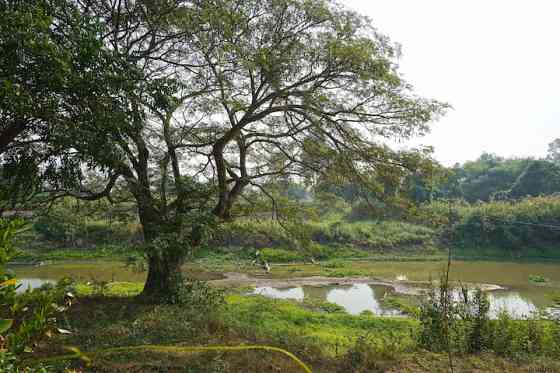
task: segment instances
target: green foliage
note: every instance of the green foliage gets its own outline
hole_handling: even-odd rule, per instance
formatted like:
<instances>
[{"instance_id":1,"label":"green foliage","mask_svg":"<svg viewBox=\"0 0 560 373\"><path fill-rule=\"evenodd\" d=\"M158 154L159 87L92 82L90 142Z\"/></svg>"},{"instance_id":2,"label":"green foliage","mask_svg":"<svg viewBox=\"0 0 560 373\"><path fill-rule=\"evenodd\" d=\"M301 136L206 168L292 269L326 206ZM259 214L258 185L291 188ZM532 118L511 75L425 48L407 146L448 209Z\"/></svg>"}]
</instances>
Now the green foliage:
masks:
<instances>
[{"instance_id":1,"label":"green foliage","mask_svg":"<svg viewBox=\"0 0 560 373\"><path fill-rule=\"evenodd\" d=\"M486 351L492 351L499 355L511 358L522 359L537 355L558 357L560 352L560 342L557 322L542 320L538 314L525 319L515 320L506 312L501 312L496 320L489 320L489 302L486 295L479 289L473 291L463 288L453 294L453 289L441 281L437 290L432 288L422 305L418 314L420 325L418 336L418 343L427 350L436 351L447 351L463 353L478 353Z\"/></svg>"},{"instance_id":2,"label":"green foliage","mask_svg":"<svg viewBox=\"0 0 560 373\"><path fill-rule=\"evenodd\" d=\"M0 325L0 345L3 340L2 335L9 331L13 324L13 317L12 313L5 312L4 310L13 308L16 304L16 292L17 284L16 279L12 272L6 269L6 264L17 255L17 251L13 245L13 239L18 230L25 224L20 220L13 220L9 221L4 219L0 219L0 312Z\"/></svg>"},{"instance_id":3,"label":"green foliage","mask_svg":"<svg viewBox=\"0 0 560 373\"><path fill-rule=\"evenodd\" d=\"M79 283L75 284L75 289L78 295L84 296L101 295L111 297L128 297L135 296L141 293L143 287L143 283L121 282L109 282L93 281L86 283Z\"/></svg>"},{"instance_id":4,"label":"green foliage","mask_svg":"<svg viewBox=\"0 0 560 373\"><path fill-rule=\"evenodd\" d=\"M317 260L324 260L332 258L357 257L363 257L369 254L363 250L389 251L394 250L406 250L417 251L435 247L436 232L431 228L406 222L392 221L364 221L348 222L341 220L326 220L319 222L300 223L297 231L293 230L291 226L286 229L277 223L270 221L243 220L223 225L212 241L215 245L221 246L265 248L270 261L276 262L300 261L307 258L313 258Z\"/></svg>"},{"instance_id":5,"label":"green foliage","mask_svg":"<svg viewBox=\"0 0 560 373\"><path fill-rule=\"evenodd\" d=\"M124 206L117 208L101 202L85 202L72 198L64 198L53 204L45 213L40 210L35 211L40 215L33 221L33 231L37 234L25 236L21 239L33 246L47 246L59 245L84 247L95 244L124 244L137 243L141 241L141 230L139 224L135 222L135 217L121 211Z\"/></svg>"},{"instance_id":6,"label":"green foliage","mask_svg":"<svg viewBox=\"0 0 560 373\"><path fill-rule=\"evenodd\" d=\"M470 202L484 201L487 202L491 200L496 193L509 190L513 184L525 169L532 161L531 159L505 159L492 154L484 153L477 160L466 163L462 165L457 165L452 169L453 174L445 184L441 186L441 193L443 197L452 198L464 199Z\"/></svg>"},{"instance_id":7,"label":"green foliage","mask_svg":"<svg viewBox=\"0 0 560 373\"><path fill-rule=\"evenodd\" d=\"M8 310L3 310L3 312L8 312L15 321L15 325L6 336L7 346L8 350L16 354L20 354L31 349L32 343L36 340L40 339L57 332L56 315L63 313L71 306L73 296L68 294L73 290L73 282L70 280L62 280L55 286L49 285L45 285L41 288L33 290L28 290L15 298L15 301Z\"/></svg>"},{"instance_id":8,"label":"green foliage","mask_svg":"<svg viewBox=\"0 0 560 373\"><path fill-rule=\"evenodd\" d=\"M556 228L560 225L560 198L556 196L526 198L517 202L501 201L496 201L484 204L477 204L460 210L461 219L453 229L453 241L464 247L499 247L507 251L529 247L543 247L556 244L560 239L560 229Z\"/></svg>"},{"instance_id":9,"label":"green foliage","mask_svg":"<svg viewBox=\"0 0 560 373\"><path fill-rule=\"evenodd\" d=\"M278 248L273 249L269 248L264 248L260 250L263 259L268 262L279 263L300 262L304 260L305 258L303 254L299 252L295 251L286 250Z\"/></svg>"},{"instance_id":10,"label":"green foliage","mask_svg":"<svg viewBox=\"0 0 560 373\"><path fill-rule=\"evenodd\" d=\"M557 325L551 322L544 322L539 320L537 316L523 320L513 320L507 313L503 312L498 315L498 319L493 323L491 344L492 342L492 349L499 355L517 359L526 359L537 354L544 354L552 356L557 356L560 351L560 341L558 337Z\"/></svg>"},{"instance_id":11,"label":"green foliage","mask_svg":"<svg viewBox=\"0 0 560 373\"><path fill-rule=\"evenodd\" d=\"M349 372L384 372L393 365L394 361L399 359L403 354L410 351L410 346L404 342L399 334L393 334L389 332L385 335L379 336L374 336L369 333L358 337L354 345L350 347L346 354L342 357L341 368Z\"/></svg>"},{"instance_id":12,"label":"green foliage","mask_svg":"<svg viewBox=\"0 0 560 373\"><path fill-rule=\"evenodd\" d=\"M47 335L51 336L56 329L56 320L55 315L65 311L70 306L73 296L68 296L72 283L68 281L62 281L55 287L46 286L36 290L28 290L21 294L16 294L16 280L12 273L6 270L5 266L17 253L12 243L14 236L23 225L23 221L17 220L7 221L0 218L0 370L7 373L28 372L46 372L46 368L40 365L35 368L21 368L16 365L18 357L25 352L31 352L35 342Z\"/></svg>"},{"instance_id":13,"label":"green foliage","mask_svg":"<svg viewBox=\"0 0 560 373\"><path fill-rule=\"evenodd\" d=\"M55 248L27 249L18 255L17 260L23 262L52 261L75 260L93 260L98 259L121 260L126 259L132 263L141 258L142 252L136 247L123 246L105 245L101 245L91 248Z\"/></svg>"},{"instance_id":14,"label":"green foliage","mask_svg":"<svg viewBox=\"0 0 560 373\"><path fill-rule=\"evenodd\" d=\"M490 337L491 329L488 311L490 306L487 296L480 289L470 290L465 287L454 289L443 278L437 287L431 287L426 298L422 302L418 314L418 318L420 322L420 331L418 335L419 344L430 351L456 351L464 353L476 353L487 350L490 346Z\"/></svg>"},{"instance_id":15,"label":"green foliage","mask_svg":"<svg viewBox=\"0 0 560 373\"><path fill-rule=\"evenodd\" d=\"M386 344L390 341L401 344L399 350L412 349L415 343L411 336L411 329L415 327L416 323L413 319L367 316L353 316L346 313L336 312L319 312L307 309L293 302L280 300L273 300L258 296L245 297L240 295L229 295L227 299L226 306L221 316L227 324L239 330L244 330L247 335L270 338L274 340L290 342L303 341L309 346L319 346L326 354L333 355L347 351L365 331L380 339L380 343Z\"/></svg>"},{"instance_id":16,"label":"green foliage","mask_svg":"<svg viewBox=\"0 0 560 373\"><path fill-rule=\"evenodd\" d=\"M508 192L509 197L517 199L531 196L550 195L556 193L560 193L560 165L544 160L535 160L528 165L513 184Z\"/></svg>"},{"instance_id":17,"label":"green foliage","mask_svg":"<svg viewBox=\"0 0 560 373\"><path fill-rule=\"evenodd\" d=\"M287 246L290 242L287 232L275 221L263 219L259 221L255 220L240 220L225 224L219 226L212 243L222 246L247 247L261 248L273 246Z\"/></svg>"},{"instance_id":18,"label":"green foliage","mask_svg":"<svg viewBox=\"0 0 560 373\"><path fill-rule=\"evenodd\" d=\"M33 227L37 233L39 233L45 240L50 241L64 241L66 237L66 231L64 226L62 222L58 220L51 216L51 217L44 216L39 218L34 222Z\"/></svg>"},{"instance_id":19,"label":"green foliage","mask_svg":"<svg viewBox=\"0 0 560 373\"><path fill-rule=\"evenodd\" d=\"M318 242L333 242L341 244L350 244L361 248L373 250L386 250L399 249L403 248L412 250L434 246L435 233L431 228L398 221L362 221L349 223L342 221L317 224L314 235L314 239Z\"/></svg>"},{"instance_id":20,"label":"green foliage","mask_svg":"<svg viewBox=\"0 0 560 373\"><path fill-rule=\"evenodd\" d=\"M72 297L68 293L72 285L70 281L62 281L55 287L46 286L36 290L28 290L21 294L16 294L16 279L12 273L6 270L5 266L17 253L12 243L14 236L23 226L24 222L20 220L14 220L8 221L0 218L0 371L9 373L28 372L47 373L46 368L41 365L32 368L26 367L19 367L16 363L23 352L32 352L34 343L38 340L47 336L52 337L53 333L57 331L55 315L65 311L71 304Z\"/></svg>"},{"instance_id":21,"label":"green foliage","mask_svg":"<svg viewBox=\"0 0 560 373\"><path fill-rule=\"evenodd\" d=\"M543 283L547 282L547 279L540 275L529 275L529 280L530 282L539 283Z\"/></svg>"},{"instance_id":22,"label":"green foliage","mask_svg":"<svg viewBox=\"0 0 560 373\"><path fill-rule=\"evenodd\" d=\"M418 342L423 348L434 351L444 351L448 349L450 345L450 335L451 325L454 321L452 308L453 306L452 296L450 289L444 281L441 281L437 289L432 286L421 304L418 315L420 323L420 331L418 337Z\"/></svg>"},{"instance_id":23,"label":"green foliage","mask_svg":"<svg viewBox=\"0 0 560 373\"><path fill-rule=\"evenodd\" d=\"M104 48L100 37L101 29L96 17L79 11L75 3L67 1L50 1L3 2L0 6L0 64L3 68L0 73L0 100L3 104L0 115L2 131L0 153L3 153L2 176L4 182L0 191L0 200L4 203L8 201L19 202L41 187L41 180L48 180L49 186L56 189L81 186L82 176L77 153L70 152L63 138L71 132L76 135L80 128L124 119L122 113L125 107L119 94L125 86L122 81L122 65L113 63L112 53ZM104 147L105 140L88 138L89 146ZM72 140L78 149L82 148L84 138L77 137Z\"/></svg>"},{"instance_id":24,"label":"green foliage","mask_svg":"<svg viewBox=\"0 0 560 373\"><path fill-rule=\"evenodd\" d=\"M479 353L488 349L491 344L491 328L489 315L490 304L487 295L480 289L476 289L471 292L468 288L462 287L460 297L461 298L456 310L461 322L455 336L455 345L458 345L463 352L472 353Z\"/></svg>"},{"instance_id":25,"label":"green foliage","mask_svg":"<svg viewBox=\"0 0 560 373\"><path fill-rule=\"evenodd\" d=\"M407 298L403 296L390 295L382 298L380 302L384 307L392 309L398 310L404 314L410 316L415 317L413 316L418 316L419 309L414 302Z\"/></svg>"},{"instance_id":26,"label":"green foliage","mask_svg":"<svg viewBox=\"0 0 560 373\"><path fill-rule=\"evenodd\" d=\"M442 200L418 206L410 217L412 221L429 225L437 231L441 240L457 247L456 252L460 251L469 256L477 252L484 256L483 250L490 249L494 252L490 255L509 256L556 257L556 244L560 238L560 197L551 194L551 196L531 197L515 201L511 200L499 200L483 203L469 204L463 201L448 201Z\"/></svg>"},{"instance_id":27,"label":"green foliage","mask_svg":"<svg viewBox=\"0 0 560 373\"><path fill-rule=\"evenodd\" d=\"M217 312L224 303L224 292L220 289L212 287L205 282L196 280L186 279L182 283L177 292L171 295L171 297L166 301L171 304L181 306L187 313L194 315L203 315L206 317Z\"/></svg>"}]
</instances>

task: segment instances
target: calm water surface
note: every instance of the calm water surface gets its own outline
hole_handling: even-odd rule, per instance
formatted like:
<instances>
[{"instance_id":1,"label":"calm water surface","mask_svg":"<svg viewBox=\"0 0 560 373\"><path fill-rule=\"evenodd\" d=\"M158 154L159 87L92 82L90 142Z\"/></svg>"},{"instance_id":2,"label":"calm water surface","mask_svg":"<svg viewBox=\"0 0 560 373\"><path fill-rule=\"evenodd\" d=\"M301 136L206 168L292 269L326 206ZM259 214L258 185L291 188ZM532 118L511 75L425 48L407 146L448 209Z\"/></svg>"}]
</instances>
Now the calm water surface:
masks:
<instances>
[{"instance_id":1,"label":"calm water surface","mask_svg":"<svg viewBox=\"0 0 560 373\"><path fill-rule=\"evenodd\" d=\"M316 299L337 304L343 307L348 313L356 315L368 310L376 315L387 316L396 316L401 315L399 311L381 305L382 298L394 293L392 289L386 287L361 283L352 285L336 286L310 286L283 288L265 287L258 287L251 293L278 299L290 299L300 301L307 299ZM494 318L501 312L505 311L515 318L521 318L530 316L539 309L531 300L524 298L516 291L504 290L487 292L490 304L490 316ZM457 292L456 297L460 297Z\"/></svg>"},{"instance_id":2,"label":"calm water surface","mask_svg":"<svg viewBox=\"0 0 560 373\"><path fill-rule=\"evenodd\" d=\"M540 308L547 308L554 304L553 297L560 295L560 263L522 263L479 261L457 261L452 264L450 275L452 280L470 283L494 284L504 286L506 290L488 292L491 303L491 313L496 314L501 308L519 317L528 314ZM302 300L306 297L311 297L342 305L349 313L356 314L368 310L381 315L393 315L396 311L382 307L379 300L392 290L381 286L371 286L363 283L345 286L317 287L296 287L284 289L258 287L255 292L269 297ZM137 273L120 262L89 262L62 263L40 266L14 266L13 269L22 282L22 289L28 286L35 287L46 281L55 281L66 276L72 277L81 281L128 281L141 282L145 280L146 273ZM366 270L374 277L388 280L399 281L406 288L406 281L425 281L438 278L445 266L443 262L352 262L352 269ZM539 275L547 279L547 283L537 284L529 282L529 275Z\"/></svg>"}]
</instances>

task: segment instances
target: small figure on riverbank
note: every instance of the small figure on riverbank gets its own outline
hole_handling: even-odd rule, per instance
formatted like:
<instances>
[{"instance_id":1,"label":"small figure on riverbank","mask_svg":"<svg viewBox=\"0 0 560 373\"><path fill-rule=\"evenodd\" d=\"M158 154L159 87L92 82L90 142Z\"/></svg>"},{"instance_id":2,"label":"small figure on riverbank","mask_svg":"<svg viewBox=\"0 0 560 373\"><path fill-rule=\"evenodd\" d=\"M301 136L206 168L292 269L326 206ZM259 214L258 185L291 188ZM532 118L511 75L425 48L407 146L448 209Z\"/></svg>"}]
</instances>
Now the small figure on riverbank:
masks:
<instances>
[{"instance_id":1,"label":"small figure on riverbank","mask_svg":"<svg viewBox=\"0 0 560 373\"><path fill-rule=\"evenodd\" d=\"M257 249L255 252L255 258L252 262L252 265L260 265L268 274L270 271L270 266L267 261L263 259L261 252Z\"/></svg>"}]
</instances>

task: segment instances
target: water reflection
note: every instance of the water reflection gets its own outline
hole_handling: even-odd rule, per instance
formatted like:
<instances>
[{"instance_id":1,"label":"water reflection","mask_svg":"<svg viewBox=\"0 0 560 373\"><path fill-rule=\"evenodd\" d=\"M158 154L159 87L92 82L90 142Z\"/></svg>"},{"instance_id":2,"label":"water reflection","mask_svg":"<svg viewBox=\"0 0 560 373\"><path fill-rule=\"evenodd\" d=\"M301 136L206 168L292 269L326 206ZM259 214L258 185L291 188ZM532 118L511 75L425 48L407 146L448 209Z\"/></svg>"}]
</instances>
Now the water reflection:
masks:
<instances>
[{"instance_id":1,"label":"water reflection","mask_svg":"<svg viewBox=\"0 0 560 373\"><path fill-rule=\"evenodd\" d=\"M303 287L284 288L262 287L258 287L254 289L254 294L262 295L268 297L278 299L293 299L301 302L304 298L304 292L302 288Z\"/></svg>"},{"instance_id":2,"label":"water reflection","mask_svg":"<svg viewBox=\"0 0 560 373\"><path fill-rule=\"evenodd\" d=\"M497 291L488 293L488 297L490 304L490 308L489 313L491 318L495 318L502 312L507 312L511 317L520 319L532 316L538 309L533 303L520 296L520 294L516 292L506 291Z\"/></svg>"},{"instance_id":3,"label":"water reflection","mask_svg":"<svg viewBox=\"0 0 560 373\"><path fill-rule=\"evenodd\" d=\"M20 285L16 290L17 293L22 293L26 291L28 289L33 289L38 288L45 284L50 283L56 283L56 281L49 280L37 278L24 278L22 279L18 279L17 283Z\"/></svg>"},{"instance_id":4,"label":"water reflection","mask_svg":"<svg viewBox=\"0 0 560 373\"><path fill-rule=\"evenodd\" d=\"M291 299L301 301L305 298L317 299L337 304L343 307L348 313L356 315L364 311L369 311L377 315L400 315L398 310L382 307L379 301L386 295L387 288L380 286L371 286L367 284L354 284L350 285L333 287L325 286L312 286L287 288L257 287L252 293L278 299Z\"/></svg>"},{"instance_id":5,"label":"water reflection","mask_svg":"<svg viewBox=\"0 0 560 373\"><path fill-rule=\"evenodd\" d=\"M354 285L335 288L328 291L326 298L327 301L342 306L349 314L359 314L364 311L370 311L378 315L396 315L400 313L396 310L388 309L382 307L377 299L382 299L385 294L384 288L379 287L375 288L367 284L354 284Z\"/></svg>"},{"instance_id":6,"label":"water reflection","mask_svg":"<svg viewBox=\"0 0 560 373\"><path fill-rule=\"evenodd\" d=\"M391 316L401 315L400 311L382 306L382 300L390 291L387 287L364 284L354 284L341 286L311 286L284 288L264 287L257 287L253 293L276 299L291 299L299 301L306 299L316 299L333 303L342 306L348 313L356 315L368 310L376 315ZM501 312L506 311L512 318L524 318L532 316L538 309L533 303L521 296L518 292L510 291L494 291L487 293L490 304L489 314L491 318L496 318ZM459 292L454 292L454 300L459 300Z\"/></svg>"}]
</instances>

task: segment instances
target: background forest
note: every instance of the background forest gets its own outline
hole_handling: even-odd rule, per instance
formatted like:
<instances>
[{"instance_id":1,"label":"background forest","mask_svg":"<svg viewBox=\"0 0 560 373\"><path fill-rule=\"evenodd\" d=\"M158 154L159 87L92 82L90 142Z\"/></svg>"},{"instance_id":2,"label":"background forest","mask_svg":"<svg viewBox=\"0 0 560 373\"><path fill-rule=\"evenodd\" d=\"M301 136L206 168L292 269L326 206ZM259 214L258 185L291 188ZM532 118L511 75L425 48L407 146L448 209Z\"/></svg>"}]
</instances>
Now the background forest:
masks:
<instances>
[{"instance_id":1,"label":"background forest","mask_svg":"<svg viewBox=\"0 0 560 373\"><path fill-rule=\"evenodd\" d=\"M483 153L477 160L447 168L439 166L428 175L414 174L403 180L398 189L390 191L390 198L377 198L375 194L357 184L324 182L315 179L313 183L286 178L268 180L266 195L257 190L251 191L251 203L242 201L233 213L240 218L215 231L207 245L224 249L244 249L248 252L262 248L273 260L288 261L308 259L325 259L339 251L347 251L345 255L365 256L373 253L394 254L443 253L450 244L456 257L557 257L555 246L560 236L560 232L556 227L560 222L560 167L555 159L555 148L552 143L548 159L509 159ZM115 248L142 245L142 235L132 203L87 202L66 198L51 205L48 209L26 211L33 214L33 228L20 238L27 247L49 250L71 247L87 250L102 245ZM270 253L267 248L281 249Z\"/></svg>"}]
</instances>

